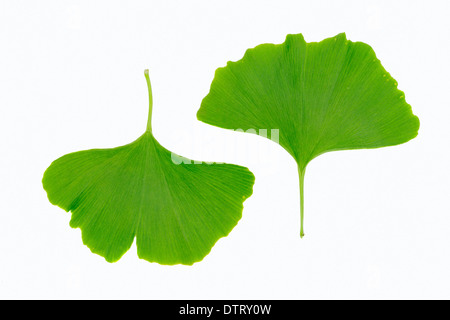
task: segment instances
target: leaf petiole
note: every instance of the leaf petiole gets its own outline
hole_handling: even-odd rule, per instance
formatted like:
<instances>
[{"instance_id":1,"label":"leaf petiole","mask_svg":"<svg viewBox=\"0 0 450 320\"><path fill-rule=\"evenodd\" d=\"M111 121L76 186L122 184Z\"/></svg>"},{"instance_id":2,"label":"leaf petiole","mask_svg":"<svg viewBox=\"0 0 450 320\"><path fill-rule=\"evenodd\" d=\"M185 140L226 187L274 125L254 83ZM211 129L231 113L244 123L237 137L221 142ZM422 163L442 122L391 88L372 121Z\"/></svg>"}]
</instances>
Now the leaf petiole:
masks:
<instances>
[{"instance_id":1,"label":"leaf petiole","mask_svg":"<svg viewBox=\"0 0 450 320\"><path fill-rule=\"evenodd\" d=\"M153 104L152 93L151 84L149 76L149 70L147 69L145 69L144 73L147 83L149 98L149 112L148 117L147 128L146 132L150 132L151 134L152 128L151 124L152 118L152 108Z\"/></svg>"},{"instance_id":2,"label":"leaf petiole","mask_svg":"<svg viewBox=\"0 0 450 320\"><path fill-rule=\"evenodd\" d=\"M300 203L300 237L302 238L305 236L303 227L304 223L304 179L306 168L301 169L298 165L299 181Z\"/></svg>"}]
</instances>

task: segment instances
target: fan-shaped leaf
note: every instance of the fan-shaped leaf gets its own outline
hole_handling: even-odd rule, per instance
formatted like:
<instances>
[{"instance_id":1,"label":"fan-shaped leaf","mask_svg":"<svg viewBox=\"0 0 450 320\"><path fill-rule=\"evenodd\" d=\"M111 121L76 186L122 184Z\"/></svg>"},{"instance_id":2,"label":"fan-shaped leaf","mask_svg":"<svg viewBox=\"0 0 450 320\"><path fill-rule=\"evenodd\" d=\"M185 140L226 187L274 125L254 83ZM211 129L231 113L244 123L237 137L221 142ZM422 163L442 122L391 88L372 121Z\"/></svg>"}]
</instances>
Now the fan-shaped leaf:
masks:
<instances>
[{"instance_id":1,"label":"fan-shaped leaf","mask_svg":"<svg viewBox=\"0 0 450 320\"><path fill-rule=\"evenodd\" d=\"M136 236L139 257L149 261L164 264L192 264L204 258L218 239L227 235L241 218L244 200L252 194L254 176L247 168L226 164L210 164L193 161L173 154L160 145L152 135L151 126L152 97L149 76L146 70L146 75L150 97L150 110L147 131L133 143L118 148L89 150L68 154L54 161L44 174L43 185L48 195L50 202L72 213L70 227L81 229L83 242L94 252L104 257L109 262L117 261L130 247Z\"/></svg>"},{"instance_id":2,"label":"fan-shaped leaf","mask_svg":"<svg viewBox=\"0 0 450 320\"><path fill-rule=\"evenodd\" d=\"M260 129L279 129L279 144L287 150L296 160L300 177L301 227L301 236L303 236L303 181L307 163L319 155L329 151L390 146L406 142L417 135L419 127L419 119L412 114L411 107L406 103L404 93L397 89L397 83L382 66L371 47L364 43L348 41L344 33L317 43L306 43L302 35L288 35L285 42L279 45L264 44L248 50L242 59L236 62L228 62L227 66L217 70L208 95L203 100L197 115L199 120L217 126L230 129L241 129L256 132Z\"/></svg>"}]
</instances>

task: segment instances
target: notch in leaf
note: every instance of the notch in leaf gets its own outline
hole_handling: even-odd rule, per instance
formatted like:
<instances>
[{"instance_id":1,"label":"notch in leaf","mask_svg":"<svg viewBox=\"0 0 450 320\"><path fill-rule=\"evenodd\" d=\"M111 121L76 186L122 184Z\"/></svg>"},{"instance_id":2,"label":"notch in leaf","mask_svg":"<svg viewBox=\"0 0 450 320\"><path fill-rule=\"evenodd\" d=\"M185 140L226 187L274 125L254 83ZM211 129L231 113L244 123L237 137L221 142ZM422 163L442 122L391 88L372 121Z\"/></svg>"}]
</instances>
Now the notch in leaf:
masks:
<instances>
[{"instance_id":1,"label":"notch in leaf","mask_svg":"<svg viewBox=\"0 0 450 320\"><path fill-rule=\"evenodd\" d=\"M54 161L44 173L43 184L51 203L72 212L70 227L81 229L83 242L95 253L100 255L110 262L118 261L130 247L135 237L139 257L149 261L167 265L180 264L190 265L203 259L209 252L218 239L228 235L241 218L244 200L251 195L255 177L247 168L235 165L198 162L175 155L160 145L152 134L151 120L152 108L152 95L148 69L144 73L147 81L150 101L147 131L133 143L113 149L97 149L77 152L66 155Z\"/></svg>"},{"instance_id":2,"label":"notch in leaf","mask_svg":"<svg viewBox=\"0 0 450 320\"><path fill-rule=\"evenodd\" d=\"M397 89L397 83L383 67L370 46L360 42L352 42L347 40L344 33L317 43L306 43L302 35L288 35L283 45L263 44L247 50L243 58L236 62L228 62L227 66L217 69L209 93L203 100L197 116L200 121L223 128L248 130L256 133L260 129L279 129L279 144L293 156L298 166L300 194L300 211L301 219L300 236L304 236L303 226L304 214L304 178L307 164L317 156L330 151L391 146L406 142L418 135L419 119L412 114L410 105L406 103L404 93Z\"/></svg>"}]
</instances>

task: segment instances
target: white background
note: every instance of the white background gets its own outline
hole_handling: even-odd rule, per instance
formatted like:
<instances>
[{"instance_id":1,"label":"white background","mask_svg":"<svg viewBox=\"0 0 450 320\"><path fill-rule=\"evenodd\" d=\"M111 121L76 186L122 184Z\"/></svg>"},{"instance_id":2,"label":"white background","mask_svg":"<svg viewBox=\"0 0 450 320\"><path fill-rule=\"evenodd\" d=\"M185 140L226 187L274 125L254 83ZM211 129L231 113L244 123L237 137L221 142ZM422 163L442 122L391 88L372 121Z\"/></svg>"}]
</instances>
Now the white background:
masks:
<instances>
[{"instance_id":1,"label":"white background","mask_svg":"<svg viewBox=\"0 0 450 320\"><path fill-rule=\"evenodd\" d=\"M450 1L255 1L2 1L0 8L0 298L272 299L450 298L450 153L449 149L450 85ZM206 125L196 120L196 112L208 91L216 68L241 58L246 49L262 43L282 43L287 33L303 33L308 42L321 40L345 31L349 40L370 43L385 67L398 82L421 123L419 137L401 146L372 150L343 151L325 154L309 163L305 183L306 237L300 241L298 179L295 162L281 147L256 135L237 133ZM69 228L70 215L49 203L41 184L43 172L53 160L69 152L93 148L114 147L134 141L145 130L148 102L143 70L150 68L154 99L153 132L161 143L172 151L193 159L231 162L249 167L257 177L253 196L246 201L242 219L228 237L221 239L206 258L193 266L163 266L137 259L135 244L118 263L109 264L82 244L80 230Z\"/></svg>"}]
</instances>

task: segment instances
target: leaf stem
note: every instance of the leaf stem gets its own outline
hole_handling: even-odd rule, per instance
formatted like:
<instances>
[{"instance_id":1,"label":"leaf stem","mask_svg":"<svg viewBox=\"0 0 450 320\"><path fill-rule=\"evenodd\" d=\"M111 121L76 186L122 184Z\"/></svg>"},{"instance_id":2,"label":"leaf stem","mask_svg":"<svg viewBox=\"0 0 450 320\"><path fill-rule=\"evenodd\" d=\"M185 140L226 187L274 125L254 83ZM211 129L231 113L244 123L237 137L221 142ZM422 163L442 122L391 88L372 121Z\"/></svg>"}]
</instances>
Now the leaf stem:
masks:
<instances>
[{"instance_id":1,"label":"leaf stem","mask_svg":"<svg viewBox=\"0 0 450 320\"><path fill-rule=\"evenodd\" d=\"M305 234L304 233L303 224L304 226L304 180L306 168L301 169L298 165L299 181L300 203L300 237L303 238Z\"/></svg>"},{"instance_id":2,"label":"leaf stem","mask_svg":"<svg viewBox=\"0 0 450 320\"><path fill-rule=\"evenodd\" d=\"M149 70L147 69L143 71L146 79L148 89L149 99L149 112L148 117L147 128L146 132L150 132L152 131L152 127L151 123L152 119L152 110L153 104L152 93L151 84L149 76Z\"/></svg>"}]
</instances>

